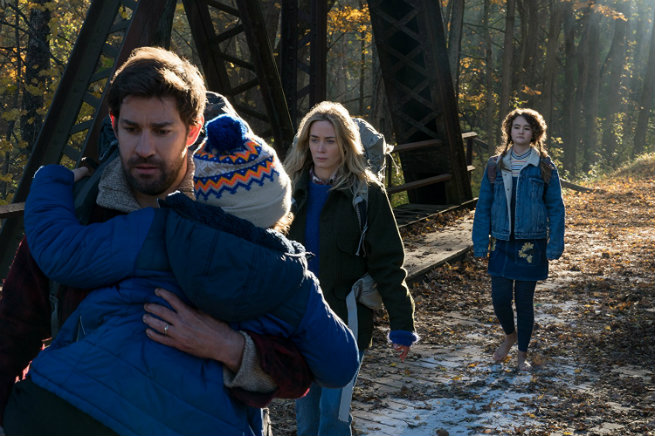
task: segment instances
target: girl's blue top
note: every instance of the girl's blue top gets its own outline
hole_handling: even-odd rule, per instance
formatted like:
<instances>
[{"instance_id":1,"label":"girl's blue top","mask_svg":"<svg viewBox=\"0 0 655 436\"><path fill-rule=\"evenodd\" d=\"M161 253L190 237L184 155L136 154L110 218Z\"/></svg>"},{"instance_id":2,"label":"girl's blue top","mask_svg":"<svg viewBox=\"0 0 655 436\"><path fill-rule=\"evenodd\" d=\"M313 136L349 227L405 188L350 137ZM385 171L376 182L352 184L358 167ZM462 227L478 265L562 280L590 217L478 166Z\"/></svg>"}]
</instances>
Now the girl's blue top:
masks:
<instances>
[{"instance_id":1,"label":"girl's blue top","mask_svg":"<svg viewBox=\"0 0 655 436\"><path fill-rule=\"evenodd\" d=\"M546 159L546 164L550 165L552 170L549 182L545 182L541 172L540 164L541 158L534 148L527 165L521 170L514 192L511 171L498 168L497 156L491 157L483 175L475 213L472 235L474 255L480 258L487 255L490 243L490 237L500 240L509 241L512 234L518 240L546 239L546 259L556 259L560 257L564 248L565 211L560 182L556 168L550 159ZM494 182L490 182L488 175L490 169L497 172ZM506 155L504 168L510 168L509 155ZM515 202L515 209L511 207L512 198Z\"/></svg>"}]
</instances>

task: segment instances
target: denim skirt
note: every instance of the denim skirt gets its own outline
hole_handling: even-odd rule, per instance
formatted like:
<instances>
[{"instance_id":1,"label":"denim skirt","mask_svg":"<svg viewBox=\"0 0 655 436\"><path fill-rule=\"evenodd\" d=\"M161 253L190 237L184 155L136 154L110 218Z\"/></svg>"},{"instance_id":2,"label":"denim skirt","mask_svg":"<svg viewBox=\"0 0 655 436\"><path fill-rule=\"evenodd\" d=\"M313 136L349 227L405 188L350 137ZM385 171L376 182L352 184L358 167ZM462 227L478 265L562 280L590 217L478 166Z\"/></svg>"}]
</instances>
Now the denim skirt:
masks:
<instances>
[{"instance_id":1,"label":"denim skirt","mask_svg":"<svg viewBox=\"0 0 655 436\"><path fill-rule=\"evenodd\" d=\"M530 281L545 280L548 276L548 262L546 256L546 239L516 239L512 237L509 241L500 240L495 238L491 238L490 251L488 266L488 273L492 276L502 277L513 280Z\"/></svg>"}]
</instances>

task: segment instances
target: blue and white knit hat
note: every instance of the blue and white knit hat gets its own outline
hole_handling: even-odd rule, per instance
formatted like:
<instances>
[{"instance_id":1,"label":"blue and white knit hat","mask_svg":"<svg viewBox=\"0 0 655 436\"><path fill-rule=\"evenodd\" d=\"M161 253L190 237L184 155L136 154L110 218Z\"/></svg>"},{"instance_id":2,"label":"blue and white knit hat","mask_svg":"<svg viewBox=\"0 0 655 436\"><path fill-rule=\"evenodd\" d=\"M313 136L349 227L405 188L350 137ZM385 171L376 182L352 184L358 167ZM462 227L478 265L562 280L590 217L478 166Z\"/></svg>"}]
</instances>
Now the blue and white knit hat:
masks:
<instances>
[{"instance_id":1,"label":"blue and white knit hat","mask_svg":"<svg viewBox=\"0 0 655 436\"><path fill-rule=\"evenodd\" d=\"M207 139L193 155L195 165L194 182L194 189L197 201L219 206L227 212L251 222L259 227L267 228L272 226L289 213L291 205L291 183L274 149L250 132L246 124L241 120L225 113L211 120L206 125Z\"/></svg>"}]
</instances>

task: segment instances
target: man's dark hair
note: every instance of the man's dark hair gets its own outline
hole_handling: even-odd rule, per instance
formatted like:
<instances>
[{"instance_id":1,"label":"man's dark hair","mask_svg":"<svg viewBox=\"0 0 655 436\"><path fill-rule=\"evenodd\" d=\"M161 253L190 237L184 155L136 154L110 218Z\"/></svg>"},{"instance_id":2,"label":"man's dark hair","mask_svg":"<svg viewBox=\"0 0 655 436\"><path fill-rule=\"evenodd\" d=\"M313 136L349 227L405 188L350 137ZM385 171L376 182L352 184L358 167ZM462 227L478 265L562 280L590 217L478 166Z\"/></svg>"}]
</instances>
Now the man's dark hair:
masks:
<instances>
[{"instance_id":1,"label":"man's dark hair","mask_svg":"<svg viewBox=\"0 0 655 436\"><path fill-rule=\"evenodd\" d=\"M111 82L108 98L109 111L115 118L119 116L121 104L127 96L148 97L172 97L175 101L181 120L188 126L195 124L204 110L206 99L206 90L202 76L196 67L173 52L157 47L143 47L133 50L126 62L117 70Z\"/></svg>"}]
</instances>

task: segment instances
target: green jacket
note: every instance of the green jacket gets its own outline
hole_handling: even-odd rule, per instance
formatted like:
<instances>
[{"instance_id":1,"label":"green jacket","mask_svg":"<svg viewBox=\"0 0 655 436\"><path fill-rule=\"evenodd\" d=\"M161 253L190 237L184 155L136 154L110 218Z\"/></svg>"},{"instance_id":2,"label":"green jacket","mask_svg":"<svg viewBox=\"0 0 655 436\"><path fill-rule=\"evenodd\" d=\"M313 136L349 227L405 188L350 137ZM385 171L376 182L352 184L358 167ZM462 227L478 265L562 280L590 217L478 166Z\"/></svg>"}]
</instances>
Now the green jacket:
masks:
<instances>
[{"instance_id":1,"label":"green jacket","mask_svg":"<svg viewBox=\"0 0 655 436\"><path fill-rule=\"evenodd\" d=\"M404 261L404 248L392 210L385 191L377 185L370 185L368 193L368 205L367 210L368 228L365 239L366 257L355 256L361 234L357 214L352 204L353 194L347 188L331 191L322 210L320 219L319 240L320 251L319 278L324 295L332 310L347 324L346 297L355 281L368 272L376 282L385 307L389 315L391 331L402 330L414 333L414 303L405 281L407 273L402 266ZM306 204L310 171L306 170L294 188L293 198L294 202L293 210L295 217L290 229L289 238L304 243L305 238L306 214ZM358 303L358 314L359 332L358 345L361 351L371 346L373 324L373 311Z\"/></svg>"}]
</instances>

